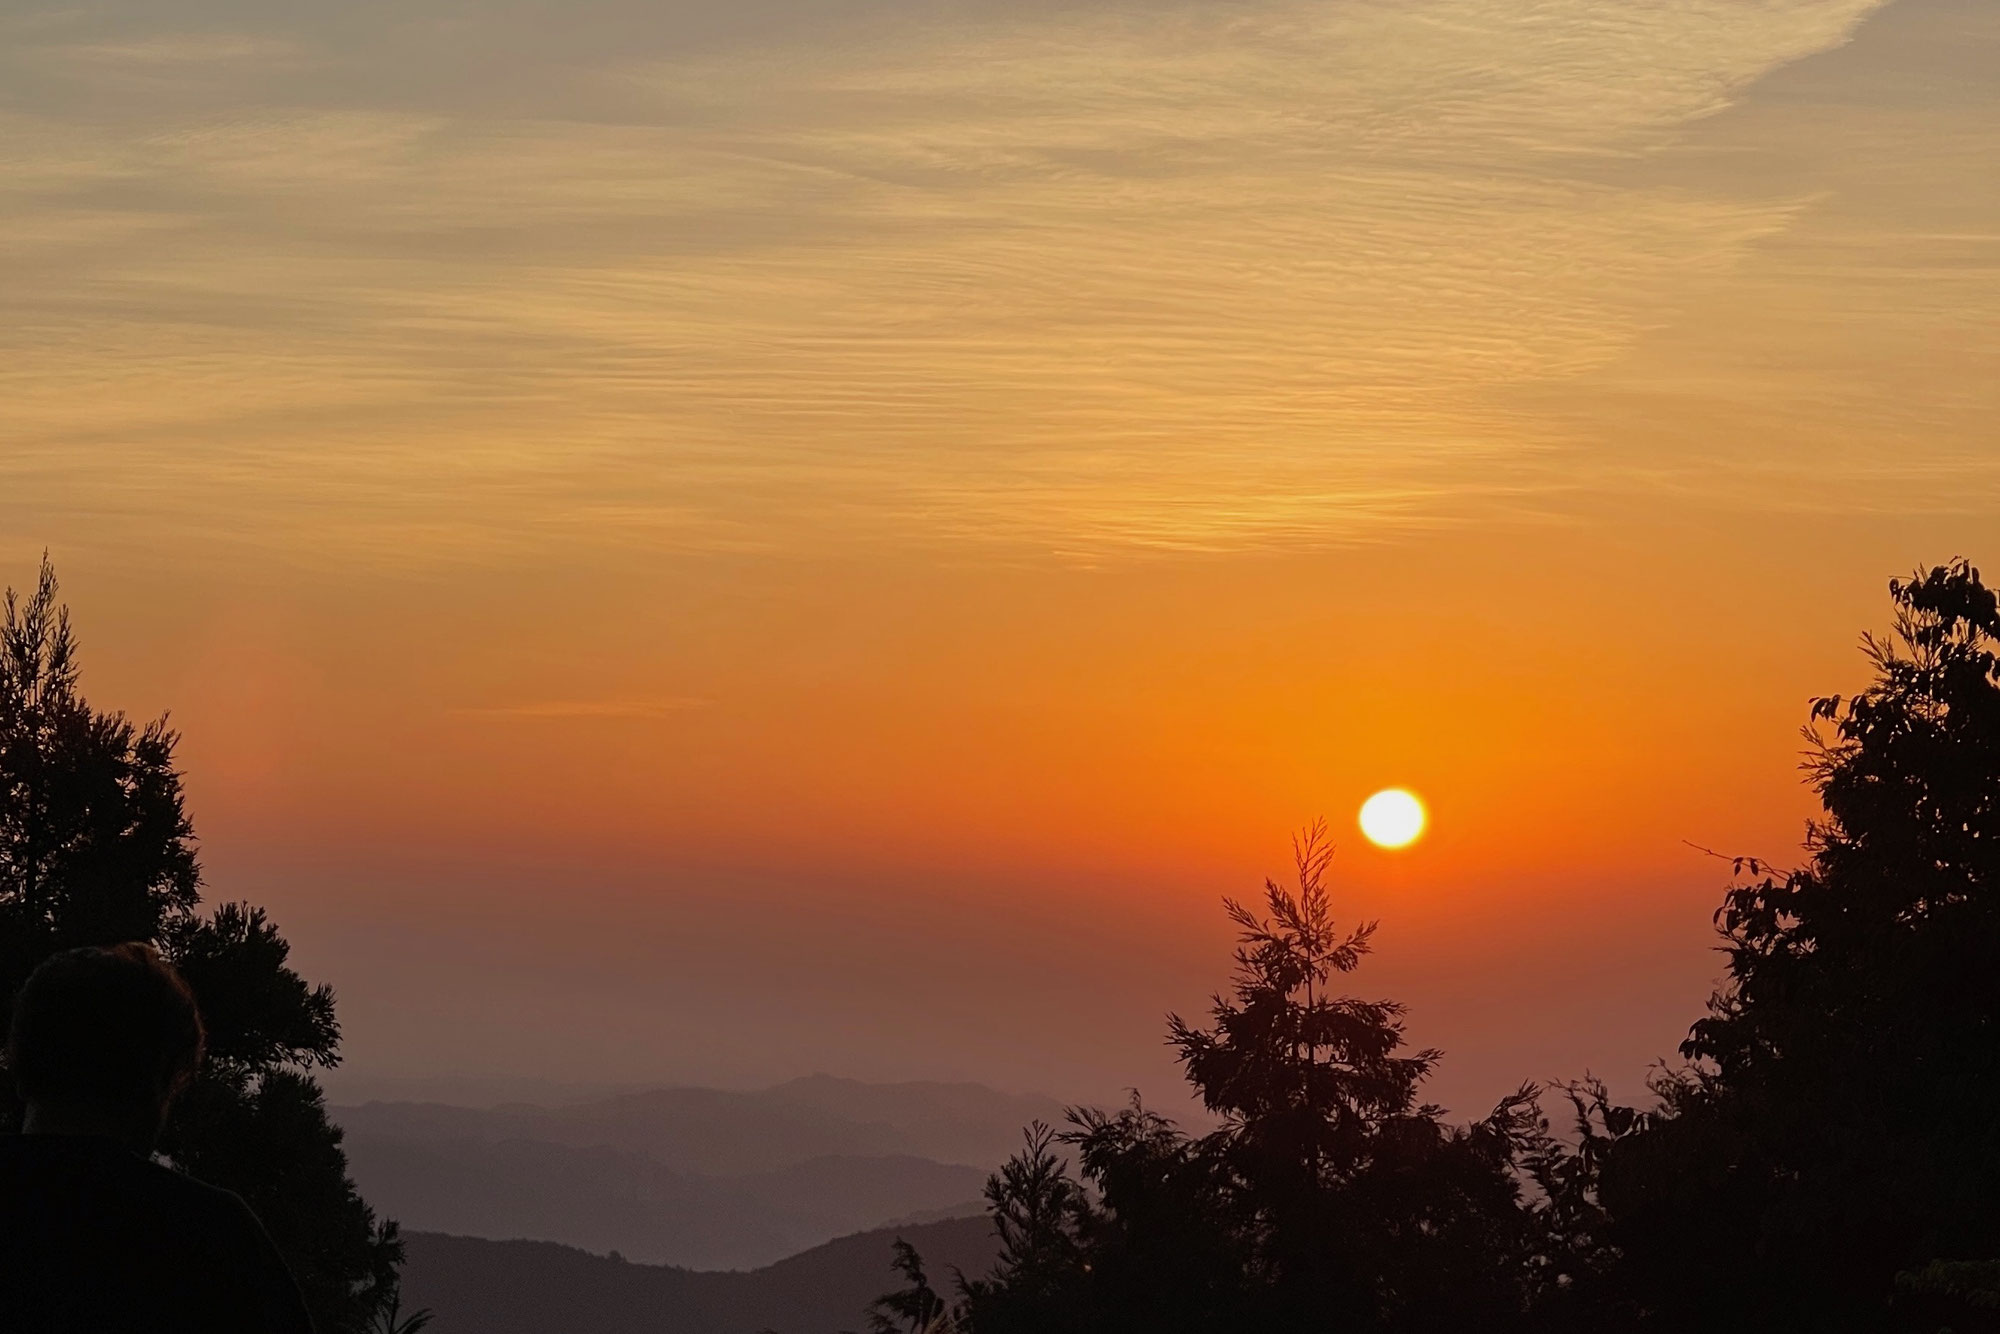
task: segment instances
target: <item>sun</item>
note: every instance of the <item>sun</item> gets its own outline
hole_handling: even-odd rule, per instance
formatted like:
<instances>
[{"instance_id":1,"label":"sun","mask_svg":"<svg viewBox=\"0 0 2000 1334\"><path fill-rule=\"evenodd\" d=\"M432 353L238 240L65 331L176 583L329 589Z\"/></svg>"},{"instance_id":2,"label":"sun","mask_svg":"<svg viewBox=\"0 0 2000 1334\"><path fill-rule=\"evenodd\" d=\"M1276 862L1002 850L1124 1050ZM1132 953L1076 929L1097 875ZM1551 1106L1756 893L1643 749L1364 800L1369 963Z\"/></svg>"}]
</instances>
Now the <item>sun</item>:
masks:
<instances>
[{"instance_id":1,"label":"sun","mask_svg":"<svg viewBox=\"0 0 2000 1334\"><path fill-rule=\"evenodd\" d=\"M1407 789L1391 788L1377 792L1365 801L1359 810L1359 825L1366 838L1379 847L1394 849L1407 847L1421 837L1427 824L1427 812L1421 800Z\"/></svg>"}]
</instances>

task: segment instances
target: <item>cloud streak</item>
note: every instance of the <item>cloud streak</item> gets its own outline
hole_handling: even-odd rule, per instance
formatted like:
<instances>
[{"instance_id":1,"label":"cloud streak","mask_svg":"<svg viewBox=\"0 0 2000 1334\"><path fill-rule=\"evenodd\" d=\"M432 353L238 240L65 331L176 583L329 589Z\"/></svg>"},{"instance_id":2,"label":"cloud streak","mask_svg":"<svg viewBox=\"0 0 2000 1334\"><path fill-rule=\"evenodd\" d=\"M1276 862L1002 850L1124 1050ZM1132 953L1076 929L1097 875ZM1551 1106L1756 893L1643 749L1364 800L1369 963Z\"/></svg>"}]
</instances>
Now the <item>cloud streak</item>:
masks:
<instances>
[{"instance_id":1,"label":"cloud streak","mask_svg":"<svg viewBox=\"0 0 2000 1334\"><path fill-rule=\"evenodd\" d=\"M499 706L458 708L451 711L458 716L508 719L561 720L598 719L627 720L661 719L712 706L713 700L692 697L671 697L658 699L591 700L551 700Z\"/></svg>"},{"instance_id":2,"label":"cloud streak","mask_svg":"<svg viewBox=\"0 0 2000 1334\"><path fill-rule=\"evenodd\" d=\"M550 73L550 93L420 108L364 78L366 50L313 45L312 33L167 35L52 47L73 87L109 90L124 119L66 114L62 97L6 110L0 246L24 273L0 347L11 450L0 479L46 513L129 516L163 534L248 537L289 553L447 558L568 540L696 550L802 550L862 540L1090 551L1218 551L1347 542L1541 504L1579 477L1575 415L1533 403L1616 365L1752 252L1795 225L1810 196L1651 168L1770 70L1845 41L1874 0L1359 2L1131 10L1091 6L1019 16L975 9L951 22L879 15L835 42L624 51ZM201 79L169 96L104 74L105 51ZM312 96L275 96L270 70L292 62Z\"/></svg>"}]
</instances>

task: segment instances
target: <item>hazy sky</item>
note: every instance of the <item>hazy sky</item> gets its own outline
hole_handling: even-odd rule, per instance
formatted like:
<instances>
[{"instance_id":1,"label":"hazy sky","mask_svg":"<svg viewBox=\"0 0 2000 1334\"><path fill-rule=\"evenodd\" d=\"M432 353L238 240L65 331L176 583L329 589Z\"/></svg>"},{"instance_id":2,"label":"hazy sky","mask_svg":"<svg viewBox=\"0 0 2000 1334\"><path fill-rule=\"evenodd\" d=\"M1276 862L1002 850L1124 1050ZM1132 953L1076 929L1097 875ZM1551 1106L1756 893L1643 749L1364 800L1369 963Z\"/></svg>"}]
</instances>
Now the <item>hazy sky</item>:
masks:
<instances>
[{"instance_id":1,"label":"hazy sky","mask_svg":"<svg viewBox=\"0 0 2000 1334\"><path fill-rule=\"evenodd\" d=\"M1226 0L1222 3L750 0L746 3L8 3L0 20L0 582L24 583L48 547L79 619L94 699L178 720L213 893L270 903L307 969L339 988L353 1077L449 1072L745 1082L805 1072L962 1076L1088 1095L1170 1087L1159 1021L1224 981L1229 935L1215 902L1283 868L1287 831L1323 812L1342 833L1342 905L1385 922L1358 989L1409 1000L1413 1036L1448 1049L1443 1098L1468 1114L1523 1076L1638 1075L1700 1012L1719 869L1681 841L1785 858L1810 808L1794 767L1807 697L1853 687L1889 574L1961 553L2000 566L2000 9L1979 0ZM1360 798L1391 782L1431 799L1435 836L1394 857L1349 836Z\"/></svg>"}]
</instances>

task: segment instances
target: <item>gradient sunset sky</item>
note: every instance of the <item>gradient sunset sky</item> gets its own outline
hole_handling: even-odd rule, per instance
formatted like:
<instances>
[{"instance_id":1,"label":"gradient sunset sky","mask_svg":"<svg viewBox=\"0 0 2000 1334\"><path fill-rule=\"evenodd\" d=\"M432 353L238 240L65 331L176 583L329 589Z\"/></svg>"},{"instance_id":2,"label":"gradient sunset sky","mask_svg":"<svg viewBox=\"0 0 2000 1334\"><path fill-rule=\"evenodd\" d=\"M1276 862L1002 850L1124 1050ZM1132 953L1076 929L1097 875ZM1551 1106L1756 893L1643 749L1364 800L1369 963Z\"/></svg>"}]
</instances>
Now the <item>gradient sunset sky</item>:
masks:
<instances>
[{"instance_id":1,"label":"gradient sunset sky","mask_svg":"<svg viewBox=\"0 0 2000 1334\"><path fill-rule=\"evenodd\" d=\"M1288 832L1324 814L1341 840L1338 903L1384 924L1355 989L1408 1001L1415 1040L1447 1049L1438 1098L1471 1116L1521 1079L1604 1073L1625 1093L1697 1016L1718 967L1708 921L1727 871L1683 841L1787 861L1812 808L1796 769L1807 699L1861 682L1857 634L1884 621L1887 577L1955 554L2000 563L2000 7L1987 0L965 0L8 2L0 19L0 583L28 584L46 547L77 618L94 702L177 722L213 897L263 901L343 1008L348 1086L437 1073L744 1084L804 1073L966 1078L1081 1097L1176 1093L1161 1022L1225 982L1230 936L1217 902L1285 869ZM1372 850L1353 829L1360 800L1392 783L1423 793L1435 827L1408 852Z\"/></svg>"}]
</instances>

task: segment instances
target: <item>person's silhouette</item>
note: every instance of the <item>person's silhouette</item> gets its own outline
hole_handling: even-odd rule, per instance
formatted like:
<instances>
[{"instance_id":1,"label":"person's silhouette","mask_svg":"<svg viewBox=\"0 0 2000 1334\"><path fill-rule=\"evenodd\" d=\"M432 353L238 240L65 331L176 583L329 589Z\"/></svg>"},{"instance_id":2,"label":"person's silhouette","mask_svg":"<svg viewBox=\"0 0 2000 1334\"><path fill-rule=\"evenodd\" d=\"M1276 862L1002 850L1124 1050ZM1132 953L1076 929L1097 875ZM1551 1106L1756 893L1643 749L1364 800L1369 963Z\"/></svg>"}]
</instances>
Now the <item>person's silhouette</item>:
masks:
<instances>
[{"instance_id":1,"label":"person's silhouette","mask_svg":"<svg viewBox=\"0 0 2000 1334\"><path fill-rule=\"evenodd\" d=\"M6 1062L26 1110L21 1135L0 1137L0 1331L18 1334L310 1334L311 1324L291 1276L266 1233L241 1199L151 1160L153 1146L174 1097L195 1071L203 1051L203 1029L193 997L178 973L147 944L68 950L49 959L30 976L14 1002Z\"/></svg>"}]
</instances>

